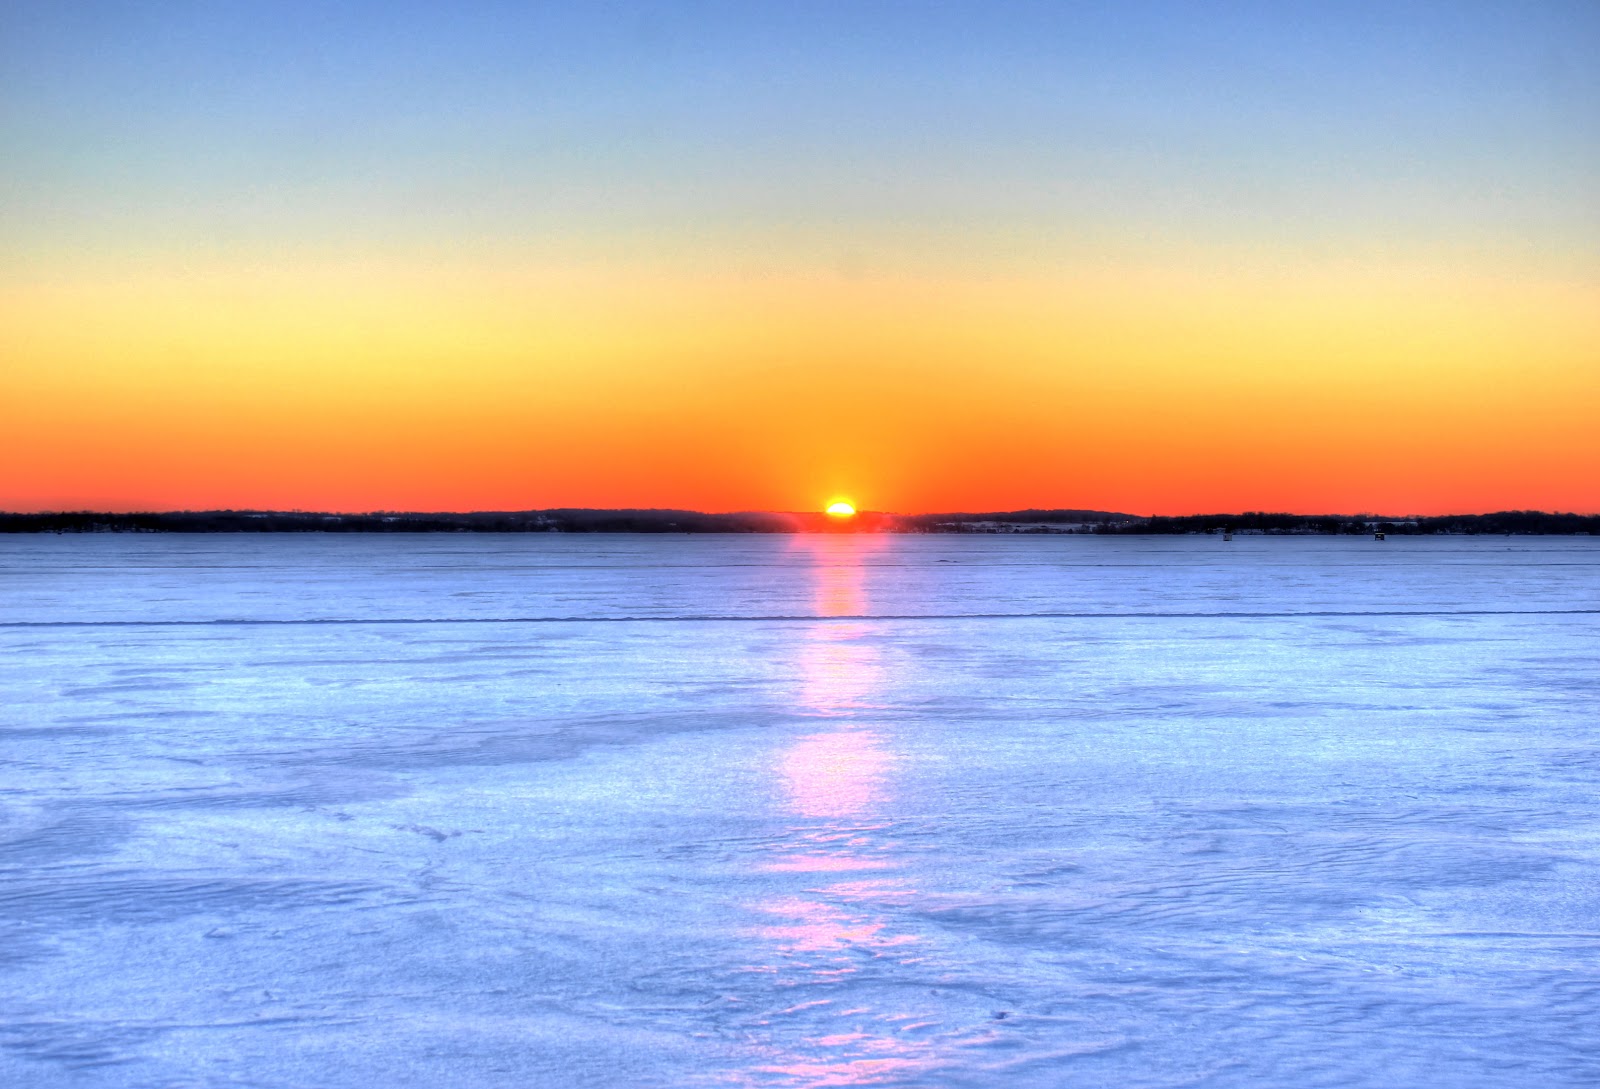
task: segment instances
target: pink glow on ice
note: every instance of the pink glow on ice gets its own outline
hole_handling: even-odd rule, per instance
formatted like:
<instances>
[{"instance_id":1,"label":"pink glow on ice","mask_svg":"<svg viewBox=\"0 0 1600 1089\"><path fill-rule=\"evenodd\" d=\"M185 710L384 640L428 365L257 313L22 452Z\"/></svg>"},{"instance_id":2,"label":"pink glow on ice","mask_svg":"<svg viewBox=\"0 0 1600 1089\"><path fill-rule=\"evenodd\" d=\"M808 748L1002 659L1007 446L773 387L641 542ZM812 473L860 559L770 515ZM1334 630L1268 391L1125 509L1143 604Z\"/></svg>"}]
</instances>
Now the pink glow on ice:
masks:
<instances>
[{"instance_id":1,"label":"pink glow on ice","mask_svg":"<svg viewBox=\"0 0 1600 1089\"><path fill-rule=\"evenodd\" d=\"M770 958L754 967L799 995L826 994L860 974L863 964L886 957L908 961L919 956L917 934L892 931L881 906L915 898L916 891L891 875L899 864L881 836L883 825L874 819L888 803L896 760L886 727L872 720L887 686L887 665L869 622L817 622L796 659L798 710L836 725L797 738L778 754L774 770L779 802L796 822L766 871L774 874L815 873L826 884L772 897L757 907L764 917L755 932L769 944ZM834 1011L832 998L796 1002L766 1023L806 1034L772 1050L773 1063L751 1068L764 1085L774 1079L809 1086L857 1086L899 1081L928 1068L933 1056L930 1044L906 1030L913 1017L903 1009L862 1006ZM804 542L815 556L812 614L823 618L871 615L868 554L887 546L869 534Z\"/></svg>"},{"instance_id":2,"label":"pink glow on ice","mask_svg":"<svg viewBox=\"0 0 1600 1089\"><path fill-rule=\"evenodd\" d=\"M837 818L855 816L868 812L878 797L889 760L874 732L861 730L842 730L801 738L783 757L781 772L793 809L798 815L809 818Z\"/></svg>"}]
</instances>

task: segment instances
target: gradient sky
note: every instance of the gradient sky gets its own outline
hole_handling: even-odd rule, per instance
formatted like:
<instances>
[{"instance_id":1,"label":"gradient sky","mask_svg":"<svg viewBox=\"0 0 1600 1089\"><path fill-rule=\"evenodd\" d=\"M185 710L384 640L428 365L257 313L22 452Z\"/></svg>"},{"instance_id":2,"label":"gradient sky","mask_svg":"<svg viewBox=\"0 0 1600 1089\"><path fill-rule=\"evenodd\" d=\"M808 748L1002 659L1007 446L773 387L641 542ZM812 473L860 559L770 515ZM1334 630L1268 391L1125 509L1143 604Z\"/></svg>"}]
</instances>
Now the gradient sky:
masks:
<instances>
[{"instance_id":1,"label":"gradient sky","mask_svg":"<svg viewBox=\"0 0 1600 1089\"><path fill-rule=\"evenodd\" d=\"M1600 3L1572 2L531 4L6 2L0 26L0 508L508 509L569 506L809 509L842 494L865 508L905 511L1065 506L1167 513L1247 509L1419 512L1600 507Z\"/></svg>"}]
</instances>

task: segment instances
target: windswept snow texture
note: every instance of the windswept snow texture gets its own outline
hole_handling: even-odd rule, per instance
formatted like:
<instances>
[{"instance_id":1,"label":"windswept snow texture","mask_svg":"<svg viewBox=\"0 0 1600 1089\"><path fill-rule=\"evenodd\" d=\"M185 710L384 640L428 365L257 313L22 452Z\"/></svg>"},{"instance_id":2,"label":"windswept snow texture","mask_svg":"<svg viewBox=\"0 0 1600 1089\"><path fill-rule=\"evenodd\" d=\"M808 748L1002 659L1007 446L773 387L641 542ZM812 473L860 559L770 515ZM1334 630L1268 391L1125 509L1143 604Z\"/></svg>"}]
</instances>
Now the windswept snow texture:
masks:
<instances>
[{"instance_id":1,"label":"windswept snow texture","mask_svg":"<svg viewBox=\"0 0 1600 1089\"><path fill-rule=\"evenodd\" d=\"M24 1087L566 1088L576 1086L1572 1087L1600 1085L1600 544L1590 538L1327 538L395 536L117 536L0 539L0 1085Z\"/></svg>"}]
</instances>

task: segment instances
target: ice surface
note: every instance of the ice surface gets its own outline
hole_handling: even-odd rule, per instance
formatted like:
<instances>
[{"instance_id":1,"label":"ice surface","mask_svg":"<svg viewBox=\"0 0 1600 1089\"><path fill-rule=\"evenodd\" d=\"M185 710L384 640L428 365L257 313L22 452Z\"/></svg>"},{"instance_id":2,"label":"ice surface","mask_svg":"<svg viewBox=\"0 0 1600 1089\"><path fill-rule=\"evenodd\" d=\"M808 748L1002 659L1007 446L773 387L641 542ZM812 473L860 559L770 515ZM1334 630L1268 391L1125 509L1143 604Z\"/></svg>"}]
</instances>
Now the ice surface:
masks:
<instances>
[{"instance_id":1,"label":"ice surface","mask_svg":"<svg viewBox=\"0 0 1600 1089\"><path fill-rule=\"evenodd\" d=\"M1314 538L438 536L109 536L0 538L0 1085L38 1087L1058 1086L1591 1086L1600 1083L1600 542L1589 538Z\"/></svg>"}]
</instances>

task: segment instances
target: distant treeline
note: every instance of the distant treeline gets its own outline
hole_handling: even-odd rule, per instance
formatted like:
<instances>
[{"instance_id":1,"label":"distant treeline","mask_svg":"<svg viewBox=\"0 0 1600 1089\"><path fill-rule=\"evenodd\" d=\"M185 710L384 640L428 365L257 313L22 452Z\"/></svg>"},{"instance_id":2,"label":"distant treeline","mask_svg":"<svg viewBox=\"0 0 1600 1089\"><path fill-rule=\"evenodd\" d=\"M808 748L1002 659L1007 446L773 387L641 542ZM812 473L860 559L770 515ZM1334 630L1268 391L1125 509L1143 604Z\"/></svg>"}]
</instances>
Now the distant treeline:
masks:
<instances>
[{"instance_id":1,"label":"distant treeline","mask_svg":"<svg viewBox=\"0 0 1600 1089\"><path fill-rule=\"evenodd\" d=\"M0 513L0 532L355 533L477 532L654 533L769 533L820 532L1176 534L1231 532L1278 534L1554 534L1600 534L1600 515L1523 511L1402 518L1372 515L1302 515L1264 512L1154 517L1090 510L1028 510L1004 512L935 514L903 516L868 511L843 520L812 512L750 512L715 514L674 510L551 509L538 511L449 513L381 512L356 514L262 511L191 511L135 513L70 512Z\"/></svg>"},{"instance_id":2,"label":"distant treeline","mask_svg":"<svg viewBox=\"0 0 1600 1089\"><path fill-rule=\"evenodd\" d=\"M753 512L719 513L654 509L551 509L514 512L383 512L347 514L289 511L192 511L120 513L86 512L0 513L0 532L329 533L489 532L494 533L554 532L579 533L776 533L839 530L892 530L898 528L892 516L865 512L843 523L818 513Z\"/></svg>"},{"instance_id":3,"label":"distant treeline","mask_svg":"<svg viewBox=\"0 0 1600 1089\"><path fill-rule=\"evenodd\" d=\"M1076 531L1089 532L1104 526L1129 525L1144 521L1140 516L1126 513L1079 509L1026 509L1017 511L980 513L958 512L903 516L896 516L897 527L903 531L916 532L1014 532L1034 529L1050 532Z\"/></svg>"},{"instance_id":4,"label":"distant treeline","mask_svg":"<svg viewBox=\"0 0 1600 1089\"><path fill-rule=\"evenodd\" d=\"M0 514L0 532L112 532L249 533L590 532L784 532L798 528L786 515L773 513L717 514L670 510L553 510L512 512L385 512L342 514L290 511L192 511L133 513L61 512L33 514Z\"/></svg>"},{"instance_id":5,"label":"distant treeline","mask_svg":"<svg viewBox=\"0 0 1600 1089\"><path fill-rule=\"evenodd\" d=\"M1096 532L1152 534L1213 533L1223 531L1275 534L1364 534L1378 532L1389 534L1600 534L1600 516L1532 511L1505 511L1493 513L1402 518L1376 515L1303 515L1262 512L1182 516L1156 516L1125 524L1109 525Z\"/></svg>"}]
</instances>

